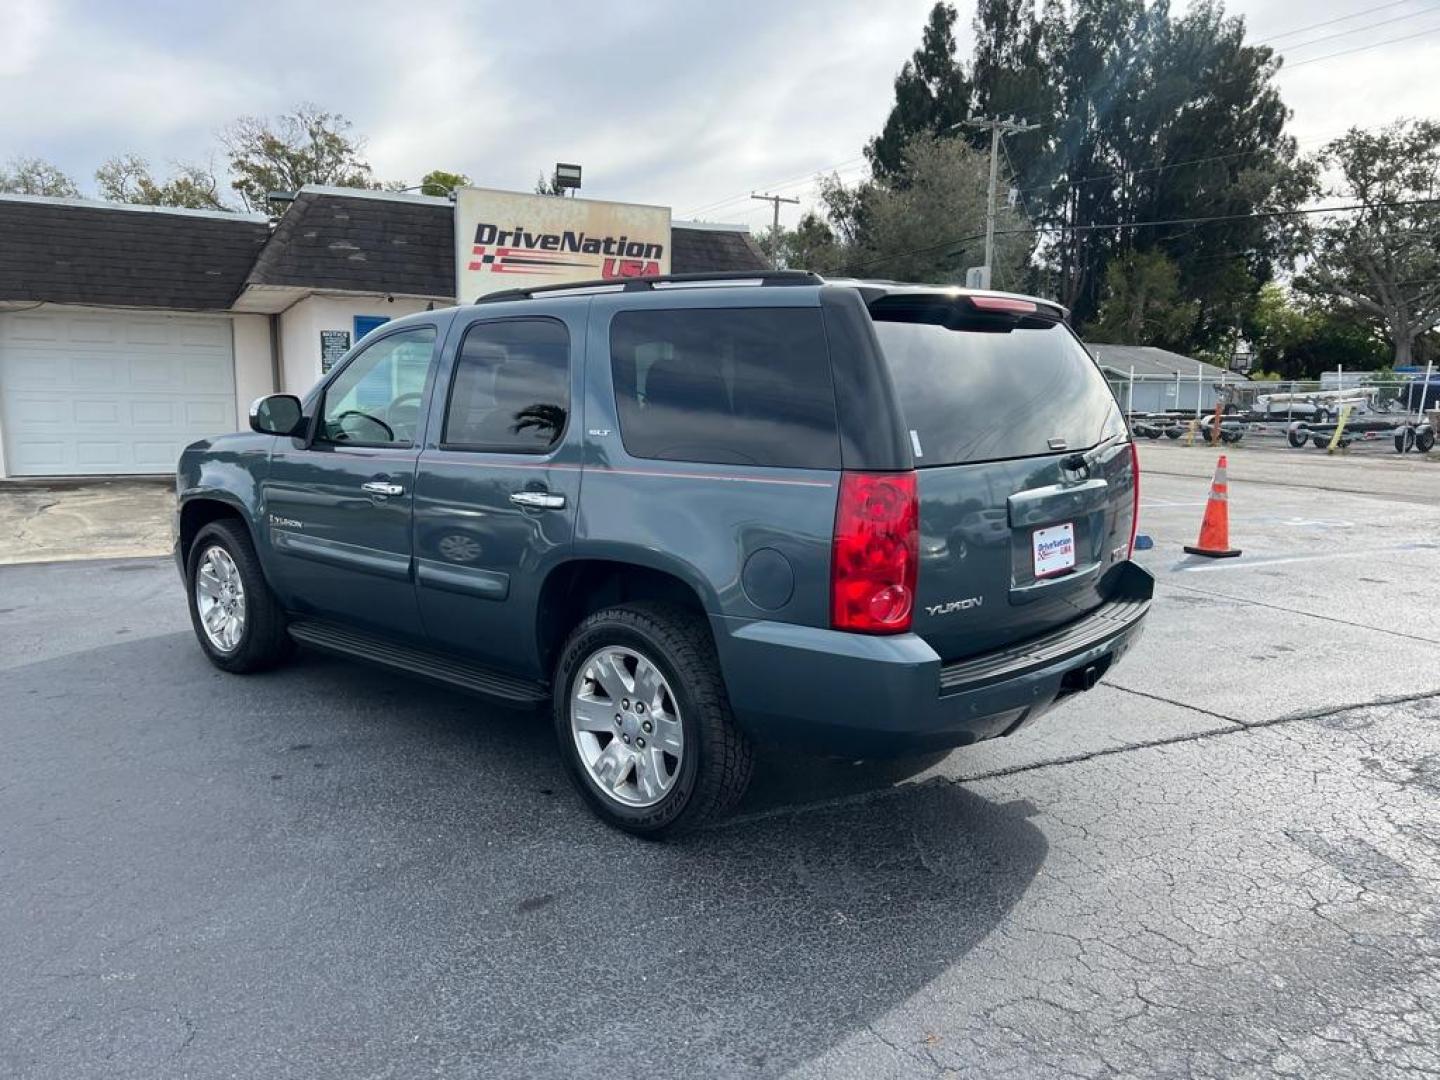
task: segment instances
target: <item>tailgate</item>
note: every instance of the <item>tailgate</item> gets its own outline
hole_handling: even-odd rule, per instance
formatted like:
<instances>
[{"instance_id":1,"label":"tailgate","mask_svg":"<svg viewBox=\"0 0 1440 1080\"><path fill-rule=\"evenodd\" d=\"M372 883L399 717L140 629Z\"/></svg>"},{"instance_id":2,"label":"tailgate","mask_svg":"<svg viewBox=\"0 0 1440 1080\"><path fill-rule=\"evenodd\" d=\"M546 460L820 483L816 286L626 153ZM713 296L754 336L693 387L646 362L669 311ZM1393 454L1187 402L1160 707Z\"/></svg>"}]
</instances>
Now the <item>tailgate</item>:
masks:
<instances>
[{"instance_id":1,"label":"tailgate","mask_svg":"<svg viewBox=\"0 0 1440 1080\"><path fill-rule=\"evenodd\" d=\"M1059 309L1023 298L957 292L905 291L873 299L868 309L893 382L913 452L919 500L919 567L913 627L946 661L970 656L1051 632L1102 605L1114 590L1113 568L1128 559L1135 490L1131 447L1115 397L1092 359L1061 319Z\"/></svg>"},{"instance_id":2,"label":"tailgate","mask_svg":"<svg viewBox=\"0 0 1440 1080\"><path fill-rule=\"evenodd\" d=\"M920 504L920 556L914 629L946 660L968 656L1034 637L1085 615L1112 597L1114 580L1110 570L1127 559L1134 492L1129 443L1119 440L1090 453L922 469L917 473Z\"/></svg>"}]
</instances>

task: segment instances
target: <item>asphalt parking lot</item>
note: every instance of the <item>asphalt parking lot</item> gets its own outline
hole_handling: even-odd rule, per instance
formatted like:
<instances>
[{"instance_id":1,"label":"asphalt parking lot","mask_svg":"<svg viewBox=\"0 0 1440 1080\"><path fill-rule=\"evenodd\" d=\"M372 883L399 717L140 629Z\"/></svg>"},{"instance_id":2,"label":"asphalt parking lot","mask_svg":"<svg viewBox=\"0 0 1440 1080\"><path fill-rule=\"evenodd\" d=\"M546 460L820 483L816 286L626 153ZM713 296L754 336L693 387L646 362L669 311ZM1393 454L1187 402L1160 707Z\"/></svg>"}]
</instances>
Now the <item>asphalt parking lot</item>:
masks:
<instances>
[{"instance_id":1,"label":"asphalt parking lot","mask_svg":"<svg viewBox=\"0 0 1440 1080\"><path fill-rule=\"evenodd\" d=\"M1139 557L1160 579L1147 636L1108 680L1010 739L957 752L915 777L772 757L738 817L675 846L638 843L599 826L568 788L544 723L440 689L313 654L269 676L228 677L209 667L192 640L174 567L163 559L0 566L0 1075L16 1077L441 1077L1386 1076L1440 1073L1440 468L1271 455L1231 453L1232 538L1244 558L1204 563L1180 554L1198 529L1213 452L1145 444L1143 529L1156 543Z\"/></svg>"}]
</instances>

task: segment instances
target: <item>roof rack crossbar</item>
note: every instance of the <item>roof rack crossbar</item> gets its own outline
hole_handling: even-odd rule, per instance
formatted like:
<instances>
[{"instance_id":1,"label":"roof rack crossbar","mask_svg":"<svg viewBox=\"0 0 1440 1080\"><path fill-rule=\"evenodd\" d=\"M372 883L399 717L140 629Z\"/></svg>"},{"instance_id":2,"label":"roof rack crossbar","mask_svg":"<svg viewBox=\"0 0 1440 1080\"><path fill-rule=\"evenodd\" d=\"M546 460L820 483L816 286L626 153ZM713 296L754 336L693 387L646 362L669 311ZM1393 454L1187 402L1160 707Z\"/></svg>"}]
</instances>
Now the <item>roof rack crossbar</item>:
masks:
<instances>
[{"instance_id":1,"label":"roof rack crossbar","mask_svg":"<svg viewBox=\"0 0 1440 1080\"><path fill-rule=\"evenodd\" d=\"M613 279L602 279L510 289L484 295L477 298L474 304L485 304L532 298L538 294L559 293L590 290L605 287L625 292L651 291L655 285L724 282L744 283L757 282L763 286L799 286L824 284L825 280L817 274L799 270L772 270L683 273Z\"/></svg>"}]
</instances>

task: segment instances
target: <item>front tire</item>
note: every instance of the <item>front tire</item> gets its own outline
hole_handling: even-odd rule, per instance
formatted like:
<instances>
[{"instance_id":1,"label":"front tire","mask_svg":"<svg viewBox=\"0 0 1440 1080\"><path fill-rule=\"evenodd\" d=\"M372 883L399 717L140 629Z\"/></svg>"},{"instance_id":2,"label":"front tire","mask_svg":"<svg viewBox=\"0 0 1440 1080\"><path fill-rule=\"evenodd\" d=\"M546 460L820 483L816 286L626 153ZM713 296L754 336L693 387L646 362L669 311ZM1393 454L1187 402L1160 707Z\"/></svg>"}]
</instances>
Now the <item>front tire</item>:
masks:
<instances>
[{"instance_id":1,"label":"front tire","mask_svg":"<svg viewBox=\"0 0 1440 1080\"><path fill-rule=\"evenodd\" d=\"M727 814L742 797L753 771L753 748L732 715L708 627L700 617L677 607L655 603L635 603L603 610L584 619L571 634L558 661L553 685L555 733L572 782L595 813L610 826L641 837L660 838L686 833Z\"/></svg>"},{"instance_id":2,"label":"front tire","mask_svg":"<svg viewBox=\"0 0 1440 1080\"><path fill-rule=\"evenodd\" d=\"M246 527L236 520L223 520L210 523L200 530L188 553L186 578L190 614L198 642L210 661L222 670L234 673L251 673L272 667L287 657L291 650L284 612L268 586Z\"/></svg>"}]
</instances>

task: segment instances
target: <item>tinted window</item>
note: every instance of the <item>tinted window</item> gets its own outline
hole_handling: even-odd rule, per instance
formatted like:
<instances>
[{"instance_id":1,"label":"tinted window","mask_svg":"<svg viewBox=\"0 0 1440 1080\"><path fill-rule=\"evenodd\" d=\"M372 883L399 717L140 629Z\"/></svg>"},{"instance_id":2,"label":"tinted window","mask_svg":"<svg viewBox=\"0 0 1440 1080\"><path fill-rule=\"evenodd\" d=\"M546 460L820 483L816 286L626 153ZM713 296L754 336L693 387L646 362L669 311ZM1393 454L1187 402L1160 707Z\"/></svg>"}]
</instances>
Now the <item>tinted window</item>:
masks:
<instances>
[{"instance_id":1,"label":"tinted window","mask_svg":"<svg viewBox=\"0 0 1440 1080\"><path fill-rule=\"evenodd\" d=\"M1057 449L1086 449L1120 427L1117 406L1103 377L1083 347L1063 325L1042 319L970 315L951 303L903 297L877 301L870 309L879 341L889 366L906 425L911 431L918 467L1038 455L1056 452L1052 440L1065 440Z\"/></svg>"},{"instance_id":2,"label":"tinted window","mask_svg":"<svg viewBox=\"0 0 1440 1080\"><path fill-rule=\"evenodd\" d=\"M432 359L435 331L433 327L422 327L389 335L369 345L356 354L326 390L319 437L329 442L374 445L410 446L418 434L425 383Z\"/></svg>"},{"instance_id":3,"label":"tinted window","mask_svg":"<svg viewBox=\"0 0 1440 1080\"><path fill-rule=\"evenodd\" d=\"M839 450L830 367L819 309L761 309L634 311L616 314L611 327L612 369L624 446L635 457L699 462L826 469L839 467Z\"/></svg>"},{"instance_id":4,"label":"tinted window","mask_svg":"<svg viewBox=\"0 0 1440 1080\"><path fill-rule=\"evenodd\" d=\"M569 404L569 335L563 323L547 319L525 319L474 324L467 330L460 350L447 409L442 444L447 447L542 454L557 443L565 430Z\"/></svg>"}]
</instances>

